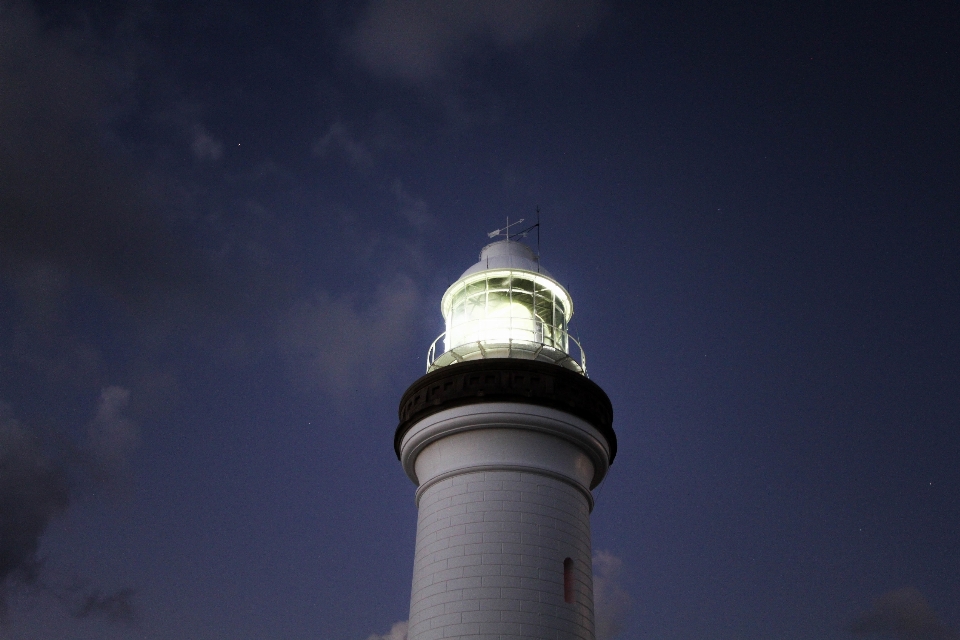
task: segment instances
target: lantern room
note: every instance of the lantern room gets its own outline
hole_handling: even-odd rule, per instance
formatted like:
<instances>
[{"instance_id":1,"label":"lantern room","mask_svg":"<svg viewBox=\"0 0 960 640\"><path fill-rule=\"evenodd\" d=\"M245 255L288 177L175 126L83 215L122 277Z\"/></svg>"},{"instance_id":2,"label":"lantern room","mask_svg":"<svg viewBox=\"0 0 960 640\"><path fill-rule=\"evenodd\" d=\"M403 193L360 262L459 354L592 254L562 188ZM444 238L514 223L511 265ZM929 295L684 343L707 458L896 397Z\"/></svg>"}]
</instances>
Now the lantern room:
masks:
<instances>
[{"instance_id":1,"label":"lantern room","mask_svg":"<svg viewBox=\"0 0 960 640\"><path fill-rule=\"evenodd\" d=\"M573 305L569 293L540 266L538 256L524 243L507 239L487 245L481 252L479 261L463 273L461 277L448 288L441 301L441 308L447 330L432 344L428 353L428 372L459 361L489 358L516 358L551 362L586 375L585 356L577 341L569 335L568 326L573 313ZM570 345L575 345L579 360L571 356ZM443 353L436 353L442 340Z\"/></svg>"}]
</instances>

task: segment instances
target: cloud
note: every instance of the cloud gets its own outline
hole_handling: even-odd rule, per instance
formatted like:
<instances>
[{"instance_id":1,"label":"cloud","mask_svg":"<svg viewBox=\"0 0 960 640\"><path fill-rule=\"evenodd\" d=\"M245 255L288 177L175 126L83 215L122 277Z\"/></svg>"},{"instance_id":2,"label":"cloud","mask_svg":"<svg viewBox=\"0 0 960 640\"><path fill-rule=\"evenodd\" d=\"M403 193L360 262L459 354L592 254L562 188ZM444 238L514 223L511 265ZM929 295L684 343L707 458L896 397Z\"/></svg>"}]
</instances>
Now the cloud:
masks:
<instances>
[{"instance_id":1,"label":"cloud","mask_svg":"<svg viewBox=\"0 0 960 640\"><path fill-rule=\"evenodd\" d=\"M40 265L104 288L128 304L137 305L159 296L189 292L198 300L205 297L197 291L206 283L210 265L176 225L187 224L175 204L177 191L172 182L136 163L109 131L110 113L116 113L132 80L119 61L102 52L110 48L81 29L45 27L27 3L3 2L0 9L0 171L0 275L15 277ZM200 151L208 157L216 146L201 139Z\"/></svg>"},{"instance_id":2,"label":"cloud","mask_svg":"<svg viewBox=\"0 0 960 640\"><path fill-rule=\"evenodd\" d=\"M610 640L618 635L623 631L626 619L630 606L630 598L620 585L619 581L622 568L622 560L610 552L598 550L593 553L595 627L597 640Z\"/></svg>"},{"instance_id":3,"label":"cloud","mask_svg":"<svg viewBox=\"0 0 960 640\"><path fill-rule=\"evenodd\" d=\"M105 388L89 433L90 439L85 447L72 446L61 436L29 427L14 417L9 407L0 402L0 620L6 609L6 595L16 586L35 586L66 603L79 597L81 601L74 609L79 617L102 614L110 618L125 617L124 611L132 611L129 589L103 596L99 591L88 592L75 586L60 587L44 582L45 564L38 554L42 537L53 519L62 514L85 485L92 483L101 486L108 478L98 471L102 465L125 467L136 443L136 426L122 415L130 393L121 387Z\"/></svg>"},{"instance_id":4,"label":"cloud","mask_svg":"<svg viewBox=\"0 0 960 640\"><path fill-rule=\"evenodd\" d=\"M874 602L872 608L860 615L849 628L854 636L891 638L895 640L960 640L960 634L943 623L920 592L916 588L908 587L885 593Z\"/></svg>"},{"instance_id":5,"label":"cloud","mask_svg":"<svg viewBox=\"0 0 960 640\"><path fill-rule=\"evenodd\" d=\"M67 274L49 264L24 264L8 281L16 298L14 323L8 330L9 348L0 353L0 368L6 365L24 374L38 373L47 383L70 386L96 384L102 368L102 360L99 350L89 343L75 336L67 319L67 305L70 279Z\"/></svg>"},{"instance_id":6,"label":"cloud","mask_svg":"<svg viewBox=\"0 0 960 640\"><path fill-rule=\"evenodd\" d=\"M400 215L405 220L417 231L422 232L429 227L433 220L429 211L429 207L423 199L412 196L405 190L400 179L395 179L391 185L391 191L400 206Z\"/></svg>"},{"instance_id":7,"label":"cloud","mask_svg":"<svg viewBox=\"0 0 960 640\"><path fill-rule=\"evenodd\" d=\"M371 634L366 640L407 640L408 622L406 621L400 621L393 624L389 632L383 635Z\"/></svg>"},{"instance_id":8,"label":"cloud","mask_svg":"<svg viewBox=\"0 0 960 640\"><path fill-rule=\"evenodd\" d=\"M553 45L567 46L594 32L604 12L604 4L595 0L530 0L523 2L507 0L374 0L368 6L357 28L347 39L348 47L367 69L379 75L420 83L445 75L458 63L485 48L497 50L515 50L532 41L549 41Z\"/></svg>"},{"instance_id":9,"label":"cloud","mask_svg":"<svg viewBox=\"0 0 960 640\"><path fill-rule=\"evenodd\" d=\"M209 160L214 161L218 160L222 157L223 147L222 143L211 135L201 125L195 125L193 133L193 141L191 145L191 149L194 155L197 160Z\"/></svg>"},{"instance_id":10,"label":"cloud","mask_svg":"<svg viewBox=\"0 0 960 640\"><path fill-rule=\"evenodd\" d=\"M314 155L318 157L326 157L334 153L342 155L353 167L364 168L371 167L373 163L373 157L365 144L355 139L342 122L338 121L332 124L327 132L314 145L312 150Z\"/></svg>"},{"instance_id":11,"label":"cloud","mask_svg":"<svg viewBox=\"0 0 960 640\"><path fill-rule=\"evenodd\" d=\"M361 299L355 296L333 297L325 292L320 292L295 304L280 322L279 338L284 357L297 376L311 384L319 384L338 395L357 388L375 388L381 385L411 334L420 308L421 295L410 277L399 275L377 288L370 299Z\"/></svg>"},{"instance_id":12,"label":"cloud","mask_svg":"<svg viewBox=\"0 0 960 640\"><path fill-rule=\"evenodd\" d=\"M104 340L128 339L148 348L124 350L122 357L134 359L137 370L147 371L156 365L172 325L189 340L215 324L226 328L218 335L242 334L229 344L254 343L256 349L275 348L276 333L248 329L250 322L299 328L283 335L306 345L313 358L296 359L315 367L337 349L309 340L310 323L290 311L290 299L307 281L294 263L306 234L295 235L299 221L285 214L268 215L244 204L307 191L289 187L291 178L268 176L283 187L266 186L217 166L197 177L166 167L170 149L161 149L153 160L145 157L155 145L137 139L124 146L123 133L130 121L162 121L163 104L129 106L136 89L137 55L144 57L143 70L154 72L143 41L131 45L98 36L92 27L74 28L60 18L53 27L39 19L29 2L0 2L0 188L0 294L10 290L12 300L8 338L0 341L0 370L32 375L59 398L65 386L100 390L117 351L101 349ZM357 346L353 328L333 328L338 316L355 322L351 310L387 332L398 319L378 320L364 316L360 300L317 294L296 308L318 309L326 329ZM177 144L199 161L214 162L229 150L190 113L173 118ZM370 143L351 134L347 125L336 121L314 147L318 154L340 154L359 167L373 166ZM429 219L425 203L386 178L376 181L385 211L395 211L420 232ZM113 323L101 328L76 315L80 307L108 310ZM353 250L352 239L330 235L325 241L332 252ZM402 238L386 249L406 258L418 245ZM312 367L303 375L332 380ZM125 109L123 123L110 119ZM256 188L256 200L244 190ZM213 350L224 346L207 341Z\"/></svg>"},{"instance_id":13,"label":"cloud","mask_svg":"<svg viewBox=\"0 0 960 640\"><path fill-rule=\"evenodd\" d=\"M94 418L88 426L88 447L99 478L115 479L126 475L131 455L139 445L140 437L138 425L123 414L129 402L130 392L122 387L111 386L102 390L99 404Z\"/></svg>"},{"instance_id":14,"label":"cloud","mask_svg":"<svg viewBox=\"0 0 960 640\"><path fill-rule=\"evenodd\" d=\"M134 589L124 588L112 593L104 594L99 591L94 591L87 594L73 613L74 617L80 619L92 617L103 617L111 621L133 623L136 617L132 599L135 594Z\"/></svg>"},{"instance_id":15,"label":"cloud","mask_svg":"<svg viewBox=\"0 0 960 640\"><path fill-rule=\"evenodd\" d=\"M65 510L70 503L71 485L67 466L62 458L48 451L39 434L27 428L12 416L9 407L0 403L0 614L6 609L5 592L13 582L28 584L35 582L39 576L41 565L38 553L41 538L51 520Z\"/></svg>"}]
</instances>

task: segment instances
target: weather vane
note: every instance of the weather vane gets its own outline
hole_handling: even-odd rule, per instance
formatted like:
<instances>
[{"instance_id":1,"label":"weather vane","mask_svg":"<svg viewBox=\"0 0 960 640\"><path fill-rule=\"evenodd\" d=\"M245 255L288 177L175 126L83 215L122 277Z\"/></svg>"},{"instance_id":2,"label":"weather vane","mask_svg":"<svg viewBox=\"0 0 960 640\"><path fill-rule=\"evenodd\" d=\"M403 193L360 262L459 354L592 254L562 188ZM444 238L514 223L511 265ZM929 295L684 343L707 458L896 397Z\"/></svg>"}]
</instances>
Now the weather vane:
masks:
<instances>
[{"instance_id":1,"label":"weather vane","mask_svg":"<svg viewBox=\"0 0 960 640\"><path fill-rule=\"evenodd\" d=\"M503 228L497 229L488 233L488 238L493 238L502 235L504 235L509 242L510 239L510 227L521 224L525 219L520 219L510 224L509 216L506 219L507 225ZM528 230L524 230L524 231L514 234L514 237L525 237Z\"/></svg>"},{"instance_id":2,"label":"weather vane","mask_svg":"<svg viewBox=\"0 0 960 640\"><path fill-rule=\"evenodd\" d=\"M528 233L534 229L537 229L537 255L539 259L540 230L539 232L540 222L540 208L538 205L536 209L537 217L537 222L524 229L515 233L511 234L510 229L514 226L519 225L524 222L524 218L511 223L508 216L506 220L507 223L505 227L487 233L489 238L494 238L503 235L508 242L512 238L522 238L527 237Z\"/></svg>"}]
</instances>

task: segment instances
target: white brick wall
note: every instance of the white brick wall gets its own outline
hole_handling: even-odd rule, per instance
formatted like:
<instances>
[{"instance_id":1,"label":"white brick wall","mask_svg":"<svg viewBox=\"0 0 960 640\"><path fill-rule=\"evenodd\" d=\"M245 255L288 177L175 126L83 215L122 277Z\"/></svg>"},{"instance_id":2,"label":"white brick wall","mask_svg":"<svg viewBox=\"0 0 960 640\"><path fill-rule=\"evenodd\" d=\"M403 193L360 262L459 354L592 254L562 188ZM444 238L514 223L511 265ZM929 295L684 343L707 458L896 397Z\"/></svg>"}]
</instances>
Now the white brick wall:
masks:
<instances>
[{"instance_id":1,"label":"white brick wall","mask_svg":"<svg viewBox=\"0 0 960 640\"><path fill-rule=\"evenodd\" d=\"M594 640L589 504L583 492L568 482L532 471L470 471L441 480L427 487L420 496L417 539L408 640L430 640L450 638L477 640L533 640ZM573 558L577 585L575 603L564 603L563 560Z\"/></svg>"}]
</instances>

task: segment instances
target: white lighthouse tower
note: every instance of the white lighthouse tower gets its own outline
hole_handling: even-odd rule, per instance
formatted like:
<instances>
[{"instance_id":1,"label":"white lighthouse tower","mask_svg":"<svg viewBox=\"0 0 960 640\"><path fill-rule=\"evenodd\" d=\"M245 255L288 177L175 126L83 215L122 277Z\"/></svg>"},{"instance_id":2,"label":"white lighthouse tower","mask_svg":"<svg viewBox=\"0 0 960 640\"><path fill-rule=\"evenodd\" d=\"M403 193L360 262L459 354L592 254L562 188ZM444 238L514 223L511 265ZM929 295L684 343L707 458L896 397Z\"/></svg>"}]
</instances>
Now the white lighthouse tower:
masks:
<instances>
[{"instance_id":1,"label":"white lighthouse tower","mask_svg":"<svg viewBox=\"0 0 960 640\"><path fill-rule=\"evenodd\" d=\"M589 515L594 504L591 490L601 482L617 452L611 405L603 390L587 378L584 354L567 330L574 306L568 292L541 267L533 250L509 238L484 247L479 262L468 269L444 294L441 305L447 331L429 349L427 373L408 388L401 401L394 446L406 473L415 484L419 511L408 640L436 640L442 638L553 640L595 640Z\"/></svg>"}]
</instances>

